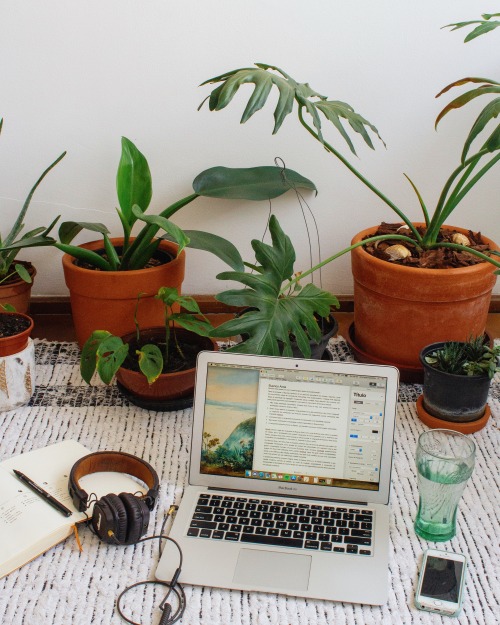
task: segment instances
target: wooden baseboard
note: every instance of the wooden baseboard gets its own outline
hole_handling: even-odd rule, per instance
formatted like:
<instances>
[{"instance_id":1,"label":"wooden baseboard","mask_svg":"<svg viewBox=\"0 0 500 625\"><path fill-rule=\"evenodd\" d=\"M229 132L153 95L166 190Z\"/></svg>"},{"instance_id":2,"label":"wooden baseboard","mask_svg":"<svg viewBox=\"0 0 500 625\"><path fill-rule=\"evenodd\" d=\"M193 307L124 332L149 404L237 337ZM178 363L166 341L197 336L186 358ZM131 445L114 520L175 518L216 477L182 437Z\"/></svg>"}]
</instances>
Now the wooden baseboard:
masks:
<instances>
[{"instance_id":1,"label":"wooden baseboard","mask_svg":"<svg viewBox=\"0 0 500 625\"><path fill-rule=\"evenodd\" d=\"M31 300L30 311L34 314L53 314L71 314L71 309L69 296L48 297L34 296ZM216 300L213 295L207 295L201 294L194 296L198 303L202 312L206 314L212 314L232 312L238 309L226 305ZM353 312L354 308L353 295L338 296L340 305L339 312ZM500 295L494 295L491 300L489 313L500 313Z\"/></svg>"}]
</instances>

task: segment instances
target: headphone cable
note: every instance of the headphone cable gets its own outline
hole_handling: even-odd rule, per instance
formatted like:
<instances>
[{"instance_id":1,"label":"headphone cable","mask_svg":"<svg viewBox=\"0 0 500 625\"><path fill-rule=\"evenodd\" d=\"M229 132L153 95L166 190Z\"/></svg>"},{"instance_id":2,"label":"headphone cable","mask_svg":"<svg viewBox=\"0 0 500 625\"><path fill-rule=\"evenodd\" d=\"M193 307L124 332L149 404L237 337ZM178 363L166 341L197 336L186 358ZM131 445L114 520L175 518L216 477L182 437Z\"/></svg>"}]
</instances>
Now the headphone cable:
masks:
<instances>
[{"instance_id":1,"label":"headphone cable","mask_svg":"<svg viewBox=\"0 0 500 625\"><path fill-rule=\"evenodd\" d=\"M167 593L159 606L162 614L158 625L172 625L182 617L186 606L186 598L184 590L182 586L178 581L181 571L183 560L183 555L179 544L174 539L163 533L166 524L169 518L178 508L178 506L171 505L163 521L159 535L154 535L149 537L141 538L137 543L144 542L155 539L159 539L159 555L161 558L162 550L162 539L172 542L176 547L179 553L179 564L173 576L171 581L150 580L146 581L138 582L125 588L120 594L117 599L116 607L118 613L122 619L131 625L141 625L143 624L130 620L123 612L121 606L121 601L125 594L134 588L147 585L160 585L168 588ZM175 595L177 606L174 612L172 606L168 601L172 593Z\"/></svg>"}]
</instances>

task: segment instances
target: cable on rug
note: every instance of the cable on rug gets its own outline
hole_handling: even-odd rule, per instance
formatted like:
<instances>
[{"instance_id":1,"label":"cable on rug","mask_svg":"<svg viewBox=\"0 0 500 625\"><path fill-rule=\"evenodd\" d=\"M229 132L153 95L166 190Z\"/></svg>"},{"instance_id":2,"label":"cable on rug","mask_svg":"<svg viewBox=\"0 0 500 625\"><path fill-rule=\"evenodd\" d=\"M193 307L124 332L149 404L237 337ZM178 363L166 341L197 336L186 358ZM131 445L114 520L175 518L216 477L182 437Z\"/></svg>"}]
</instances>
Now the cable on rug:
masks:
<instances>
[{"instance_id":1,"label":"cable on rug","mask_svg":"<svg viewBox=\"0 0 500 625\"><path fill-rule=\"evenodd\" d=\"M160 534L140 539L138 543L144 542L158 538L159 540L159 556L161 556L162 550L161 544L162 539L172 542L176 547L179 553L179 565L175 571L171 581L149 580L138 582L127 587L121 592L117 599L116 608L118 613L122 619L131 625L143 625L140 623L132 620L124 614L121 604L122 599L129 591L140 586L153 585L165 586L169 589L158 608L163 612L158 625L172 625L182 617L186 606L186 599L184 589L178 581L181 572L183 560L183 556L182 551L178 543L167 535L163 533L168 520L179 507L172 504L166 514L160 530ZM168 601L173 592L176 599L176 606L175 611Z\"/></svg>"}]
</instances>

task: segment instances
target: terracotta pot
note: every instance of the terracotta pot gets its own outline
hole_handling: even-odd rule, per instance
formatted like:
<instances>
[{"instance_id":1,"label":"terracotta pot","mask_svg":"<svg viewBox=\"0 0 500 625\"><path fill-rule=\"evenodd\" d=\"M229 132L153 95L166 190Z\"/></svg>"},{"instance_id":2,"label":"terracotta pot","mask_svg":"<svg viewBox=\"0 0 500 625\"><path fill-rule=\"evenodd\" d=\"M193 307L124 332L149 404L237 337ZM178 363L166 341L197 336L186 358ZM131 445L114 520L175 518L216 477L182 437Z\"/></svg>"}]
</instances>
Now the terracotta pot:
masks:
<instances>
[{"instance_id":1,"label":"terracotta pot","mask_svg":"<svg viewBox=\"0 0 500 625\"><path fill-rule=\"evenodd\" d=\"M465 341L471 336L484 333L492 290L496 280L493 264L485 262L468 267L449 269L425 269L402 266L373 257L360 246L351 252L352 271L354 280L354 323L355 333L350 334L355 346L364 361L392 364L400 368L403 380L405 371L423 373L419 355L423 347L429 344L442 341ZM360 232L352 239L353 244L376 232L375 227ZM492 241L483 237L491 249L498 250L498 246ZM466 234L468 230L452 228Z\"/></svg>"},{"instance_id":2,"label":"terracotta pot","mask_svg":"<svg viewBox=\"0 0 500 625\"><path fill-rule=\"evenodd\" d=\"M0 338L0 356L3 357L12 355L22 351L28 346L29 338L34 326L33 320L28 315L16 312L14 313L2 312L0 315L6 315L26 318L30 323L28 328L18 334L12 336Z\"/></svg>"},{"instance_id":3,"label":"terracotta pot","mask_svg":"<svg viewBox=\"0 0 500 625\"><path fill-rule=\"evenodd\" d=\"M16 262L24 265L28 270L32 279L31 283L26 282L20 278L13 282L9 282L9 284L0 284L0 304L9 304L13 306L17 312L24 313L28 312L30 303L31 291L36 273L36 269L29 263L21 261L16 261Z\"/></svg>"},{"instance_id":4,"label":"terracotta pot","mask_svg":"<svg viewBox=\"0 0 500 625\"><path fill-rule=\"evenodd\" d=\"M184 251L176 258L177 245L168 241L162 241L159 249L171 255L172 261L155 267L137 270L107 272L77 267L74 257L65 254L62 260L66 284L69 288L73 319L78 343L81 348L94 329L107 330L119 337L134 329L134 314L136 307L138 294L142 292L137 316L140 327L149 327L161 325L164 320L164 308L162 303L154 298L161 286L176 287L180 293L185 271L185 255ZM102 249L102 240L84 244L80 246L93 251ZM115 238L110 240L115 247L119 247L124 241L120 238Z\"/></svg>"},{"instance_id":5,"label":"terracotta pot","mask_svg":"<svg viewBox=\"0 0 500 625\"><path fill-rule=\"evenodd\" d=\"M118 371L116 376L117 380L127 391L141 400L159 403L173 400L193 395L195 379L196 367L173 373L161 374L153 384L149 385L146 378L142 373L121 367ZM211 338L201 336L178 327L175 331L181 344L187 341L197 346L198 352L207 350L212 351L218 347ZM155 337L164 340L164 327L149 328L140 334L153 342ZM123 341L127 343L135 338L135 332L122 336Z\"/></svg>"}]
</instances>

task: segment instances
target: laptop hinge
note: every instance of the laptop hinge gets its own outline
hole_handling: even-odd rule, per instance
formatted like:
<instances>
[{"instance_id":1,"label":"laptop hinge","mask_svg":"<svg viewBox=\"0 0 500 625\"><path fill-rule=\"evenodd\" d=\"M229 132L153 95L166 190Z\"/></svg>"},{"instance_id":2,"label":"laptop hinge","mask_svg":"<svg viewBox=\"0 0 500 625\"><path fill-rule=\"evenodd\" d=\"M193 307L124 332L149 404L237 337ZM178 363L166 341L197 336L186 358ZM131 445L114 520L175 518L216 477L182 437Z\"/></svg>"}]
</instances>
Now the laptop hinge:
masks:
<instances>
[{"instance_id":1,"label":"laptop hinge","mask_svg":"<svg viewBox=\"0 0 500 625\"><path fill-rule=\"evenodd\" d=\"M318 501L331 502L342 504L363 506L367 506L369 502L360 502L356 501L327 498L317 497L310 497L290 494L272 493L257 491L248 491L239 489L235 489L211 487L207 487L205 490L219 492L227 492L249 496L255 495L271 497L275 499L299 499L304 500L313 499Z\"/></svg>"}]
</instances>

